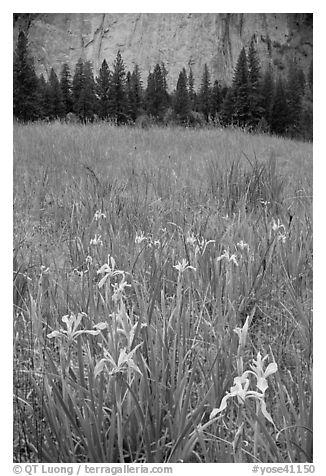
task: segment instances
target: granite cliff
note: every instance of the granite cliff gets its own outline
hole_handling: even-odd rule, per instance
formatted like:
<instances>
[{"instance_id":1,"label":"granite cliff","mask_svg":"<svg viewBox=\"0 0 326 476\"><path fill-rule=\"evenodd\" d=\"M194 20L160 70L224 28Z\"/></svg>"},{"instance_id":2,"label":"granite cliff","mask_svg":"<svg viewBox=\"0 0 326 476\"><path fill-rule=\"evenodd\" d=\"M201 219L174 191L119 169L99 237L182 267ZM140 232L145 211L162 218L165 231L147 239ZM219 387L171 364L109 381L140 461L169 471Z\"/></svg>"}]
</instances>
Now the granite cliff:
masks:
<instances>
[{"instance_id":1,"label":"granite cliff","mask_svg":"<svg viewBox=\"0 0 326 476\"><path fill-rule=\"evenodd\" d=\"M38 74L48 75L52 67L59 73L62 63L67 62L73 71L78 58L92 61L96 74L104 58L111 65L119 49L127 68L131 70L136 62L140 67L144 84L148 73L157 62L164 61L168 72L168 83L170 88L174 88L180 71L184 67L192 67L197 87L201 79L204 63L207 63L213 79L218 79L223 83L230 83L235 65L240 51L243 46L247 47L253 34L255 34L257 50L263 67L271 62L277 70L285 72L289 61L294 57L306 72L312 58L313 36L312 14L230 13L186 14L155 14L137 13L113 14L109 13L71 14L18 14L14 15L14 46L17 38L19 29L23 29L28 35L31 52L35 59L35 66Z\"/></svg>"}]
</instances>

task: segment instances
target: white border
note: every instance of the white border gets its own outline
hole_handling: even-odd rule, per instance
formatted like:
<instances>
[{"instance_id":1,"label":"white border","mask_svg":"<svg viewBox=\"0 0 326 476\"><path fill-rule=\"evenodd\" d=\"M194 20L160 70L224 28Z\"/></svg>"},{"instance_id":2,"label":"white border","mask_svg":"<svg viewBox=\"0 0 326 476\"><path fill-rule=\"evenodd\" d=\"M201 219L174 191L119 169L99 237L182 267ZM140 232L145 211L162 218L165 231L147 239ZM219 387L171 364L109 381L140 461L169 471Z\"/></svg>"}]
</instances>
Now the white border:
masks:
<instances>
[{"instance_id":1,"label":"white border","mask_svg":"<svg viewBox=\"0 0 326 476\"><path fill-rule=\"evenodd\" d=\"M274 1L270 3L254 2L177 2L169 0L159 3L139 1L134 3L121 0L113 3L99 1L91 3L82 1L75 2L59 1L48 4L41 1L14 1L2 7L0 18L2 42L1 55L1 138L1 172L0 196L2 225L1 242L1 313L1 325L2 341L0 346L2 374L1 405L2 416L1 420L0 463L5 463L5 469L1 473L6 475L12 474L12 312L12 145L12 13L17 12L35 12L64 13L87 12L91 9L95 13L109 10L113 13L142 12L164 13L199 12L246 12L250 13L263 12L314 12L314 198L314 343L314 419L315 423L314 440L314 459L316 467L315 475L325 474L325 463L326 452L324 447L325 417L325 384L326 380L325 357L323 350L325 346L325 323L326 315L323 297L325 293L324 276L326 268L324 244L326 215L324 209L326 146L323 141L326 114L325 101L326 76L325 71L326 53L325 31L326 23L324 4L320 1L294 2ZM251 474L251 465L224 465L205 465L204 473L213 474L220 471L222 475L236 474ZM188 474L201 469L196 465L178 465L173 474ZM222 9L227 6L227 10Z\"/></svg>"}]
</instances>

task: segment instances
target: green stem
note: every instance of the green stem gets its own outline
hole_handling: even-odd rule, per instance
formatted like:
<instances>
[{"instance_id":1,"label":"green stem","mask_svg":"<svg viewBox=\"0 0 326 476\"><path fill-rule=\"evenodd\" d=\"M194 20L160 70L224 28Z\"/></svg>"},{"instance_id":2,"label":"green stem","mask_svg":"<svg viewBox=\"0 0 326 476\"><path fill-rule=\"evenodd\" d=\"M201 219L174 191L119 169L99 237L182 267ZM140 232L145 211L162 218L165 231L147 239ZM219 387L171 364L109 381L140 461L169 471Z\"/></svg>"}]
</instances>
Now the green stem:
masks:
<instances>
[{"instance_id":1,"label":"green stem","mask_svg":"<svg viewBox=\"0 0 326 476\"><path fill-rule=\"evenodd\" d=\"M123 435L122 414L121 392L121 388L120 384L116 379L115 384L116 403L117 411L117 427L118 445L120 460L121 463L124 463L123 450ZM118 375L117 378L119 378Z\"/></svg>"},{"instance_id":2,"label":"green stem","mask_svg":"<svg viewBox=\"0 0 326 476\"><path fill-rule=\"evenodd\" d=\"M242 463L242 445L243 441L244 425L244 421L243 414L244 408L243 404L240 404L240 410L238 416L237 422L237 426L238 428L234 438L233 445L233 450L234 462L237 463Z\"/></svg>"},{"instance_id":3,"label":"green stem","mask_svg":"<svg viewBox=\"0 0 326 476\"><path fill-rule=\"evenodd\" d=\"M260 402L256 401L256 414L257 418L254 425L254 456L257 460L257 455L258 437L258 418L260 407L259 403Z\"/></svg>"}]
</instances>

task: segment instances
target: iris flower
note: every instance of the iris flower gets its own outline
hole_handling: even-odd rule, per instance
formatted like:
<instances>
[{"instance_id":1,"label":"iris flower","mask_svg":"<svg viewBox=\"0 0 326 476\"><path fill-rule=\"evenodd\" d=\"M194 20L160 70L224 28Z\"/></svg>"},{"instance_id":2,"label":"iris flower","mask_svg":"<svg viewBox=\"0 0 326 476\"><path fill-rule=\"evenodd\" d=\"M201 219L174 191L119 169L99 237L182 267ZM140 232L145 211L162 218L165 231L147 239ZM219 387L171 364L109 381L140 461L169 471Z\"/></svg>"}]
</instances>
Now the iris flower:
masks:
<instances>
[{"instance_id":1,"label":"iris flower","mask_svg":"<svg viewBox=\"0 0 326 476\"><path fill-rule=\"evenodd\" d=\"M131 285L126 282L125 277L124 275L122 279L119 283L112 285L114 292L112 298L113 301L116 302L120 302L124 295L126 286L127 287L131 287Z\"/></svg>"},{"instance_id":2,"label":"iris flower","mask_svg":"<svg viewBox=\"0 0 326 476\"><path fill-rule=\"evenodd\" d=\"M237 243L237 247L239 247L243 252L244 248L245 250L246 248L249 253L249 245L242 240L241 241Z\"/></svg>"},{"instance_id":3,"label":"iris flower","mask_svg":"<svg viewBox=\"0 0 326 476\"><path fill-rule=\"evenodd\" d=\"M217 258L217 262L223 259L226 259L229 263L232 262L237 266L238 266L238 261L237 263L236 255L234 254L230 255L229 250L228 248L228 250L224 250L223 254Z\"/></svg>"},{"instance_id":4,"label":"iris flower","mask_svg":"<svg viewBox=\"0 0 326 476\"><path fill-rule=\"evenodd\" d=\"M239 339L239 346L242 348L246 347L245 346L248 332L249 322L250 317L248 315L242 328L237 327L237 328L234 329L234 332L238 335Z\"/></svg>"},{"instance_id":5,"label":"iris flower","mask_svg":"<svg viewBox=\"0 0 326 476\"><path fill-rule=\"evenodd\" d=\"M282 227L284 231L285 228L284 225L281 223L279 218L277 219L277 223L273 217L272 220L272 226L271 224L273 231L279 231Z\"/></svg>"},{"instance_id":6,"label":"iris flower","mask_svg":"<svg viewBox=\"0 0 326 476\"><path fill-rule=\"evenodd\" d=\"M138 244L142 243L143 241L147 239L143 232L141 231L139 235L137 233L135 239L135 243Z\"/></svg>"},{"instance_id":7,"label":"iris flower","mask_svg":"<svg viewBox=\"0 0 326 476\"><path fill-rule=\"evenodd\" d=\"M258 352L257 357L257 361L253 360L254 363L251 367L253 375L257 378L257 388L264 394L268 387L267 378L268 377L277 371L278 368L275 362L270 363L264 372L264 362L267 358L267 355L262 359L260 352Z\"/></svg>"},{"instance_id":8,"label":"iris flower","mask_svg":"<svg viewBox=\"0 0 326 476\"><path fill-rule=\"evenodd\" d=\"M97 210L94 215L94 220L97 221L101 219L102 218L106 218L106 215L105 214L100 211L102 210Z\"/></svg>"},{"instance_id":9,"label":"iris flower","mask_svg":"<svg viewBox=\"0 0 326 476\"><path fill-rule=\"evenodd\" d=\"M187 269L191 269L195 271L197 269L191 266L190 266L186 259L183 258L181 262L179 262L175 265L173 267L178 270L180 274L184 272Z\"/></svg>"},{"instance_id":10,"label":"iris flower","mask_svg":"<svg viewBox=\"0 0 326 476\"><path fill-rule=\"evenodd\" d=\"M77 316L73 314L62 316L62 320L65 324L67 329L60 328L60 330L56 330L47 335L48 338L62 337L66 338L70 342L76 339L77 335L85 334L98 335L100 332L100 330L85 330L83 329L77 330L80 324L82 319L85 314L79 312Z\"/></svg>"},{"instance_id":11,"label":"iris flower","mask_svg":"<svg viewBox=\"0 0 326 476\"><path fill-rule=\"evenodd\" d=\"M124 275L124 272L120 270L116 270L116 264L114 258L108 254L108 262L103 265L97 272L97 274L101 274L104 275L97 286L100 288L103 286L107 279L111 278L117 275Z\"/></svg>"},{"instance_id":12,"label":"iris flower","mask_svg":"<svg viewBox=\"0 0 326 476\"><path fill-rule=\"evenodd\" d=\"M210 415L211 419L224 410L227 406L227 401L231 398L236 397L239 404L243 405L248 398L254 398L259 402L262 413L266 419L274 425L271 415L267 411L265 399L265 392L268 387L267 378L269 376L277 371L277 364L273 362L268 365L265 372L263 368L265 359L266 361L267 355L262 360L260 352L259 354L258 352L257 359L251 367L252 370L246 371L240 376L234 377L234 385L231 387L230 392L225 395L222 400L219 408L213 409ZM259 391L249 390L250 381L248 377L250 374L255 376L257 381L256 386Z\"/></svg>"},{"instance_id":13,"label":"iris flower","mask_svg":"<svg viewBox=\"0 0 326 476\"><path fill-rule=\"evenodd\" d=\"M101 239L101 235L99 235L95 234L94 238L90 240L90 245L101 245L102 247L103 243Z\"/></svg>"},{"instance_id":14,"label":"iris flower","mask_svg":"<svg viewBox=\"0 0 326 476\"><path fill-rule=\"evenodd\" d=\"M123 374L128 370L132 370L142 375L141 371L133 359L135 351L143 344L140 343L127 353L125 348L120 349L120 353L118 358L118 362L115 361L110 352L104 349L104 357L97 363L95 367L94 372L95 377L103 371L106 366L109 366L110 370L110 375L119 374Z\"/></svg>"}]
</instances>

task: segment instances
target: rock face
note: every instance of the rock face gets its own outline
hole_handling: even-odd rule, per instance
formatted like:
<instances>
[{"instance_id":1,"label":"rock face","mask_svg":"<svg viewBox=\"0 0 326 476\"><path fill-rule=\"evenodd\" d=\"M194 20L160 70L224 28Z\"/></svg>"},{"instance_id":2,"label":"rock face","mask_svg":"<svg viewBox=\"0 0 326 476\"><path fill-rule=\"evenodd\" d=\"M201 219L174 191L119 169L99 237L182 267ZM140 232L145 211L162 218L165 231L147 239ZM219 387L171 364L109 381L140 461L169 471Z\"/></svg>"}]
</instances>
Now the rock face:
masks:
<instances>
[{"instance_id":1,"label":"rock face","mask_svg":"<svg viewBox=\"0 0 326 476\"><path fill-rule=\"evenodd\" d=\"M20 28L28 34L31 53L35 59L35 66L38 74L48 75L53 66L58 74L64 61L68 63L73 71L79 58L92 61L96 74L104 58L111 67L118 50L120 50L127 69L132 69L135 62L140 66L144 83L149 72L157 62L164 61L168 72L168 84L171 90L175 87L178 76L182 68L191 66L195 79L195 88L199 86L205 62L208 65L212 80L218 79L223 83L229 84L232 79L233 71L242 46L247 47L253 34L255 35L257 49L263 68L270 62L280 71L286 71L288 62L294 57L306 72L312 58L313 38L312 14L249 14L217 14L213 13L203 14L128 14L95 13L91 14L58 14L14 14L14 45Z\"/></svg>"}]
</instances>

